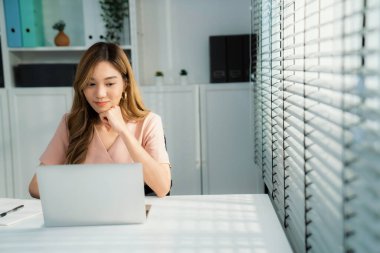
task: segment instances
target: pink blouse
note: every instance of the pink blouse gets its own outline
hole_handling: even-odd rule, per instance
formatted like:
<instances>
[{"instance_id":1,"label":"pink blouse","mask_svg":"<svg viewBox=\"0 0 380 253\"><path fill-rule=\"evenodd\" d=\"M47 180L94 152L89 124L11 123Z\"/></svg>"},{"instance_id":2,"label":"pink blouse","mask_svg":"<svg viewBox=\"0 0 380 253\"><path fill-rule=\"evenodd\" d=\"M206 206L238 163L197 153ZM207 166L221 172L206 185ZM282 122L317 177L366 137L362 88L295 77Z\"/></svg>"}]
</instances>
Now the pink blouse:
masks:
<instances>
[{"instance_id":1,"label":"pink blouse","mask_svg":"<svg viewBox=\"0 0 380 253\"><path fill-rule=\"evenodd\" d=\"M157 162L170 164L168 154L165 146L164 133L160 116L151 112L144 119L137 122L128 122L127 126L130 131L133 132L135 137L142 146ZM118 136L113 144L107 150L99 136L99 135L95 127L94 135L90 142L87 154L84 163L90 164L99 163L134 163L125 144L120 136ZM65 114L62 119L52 139L44 152L40 158L40 162L47 165L64 164L68 145L68 132L66 120L68 114Z\"/></svg>"}]
</instances>

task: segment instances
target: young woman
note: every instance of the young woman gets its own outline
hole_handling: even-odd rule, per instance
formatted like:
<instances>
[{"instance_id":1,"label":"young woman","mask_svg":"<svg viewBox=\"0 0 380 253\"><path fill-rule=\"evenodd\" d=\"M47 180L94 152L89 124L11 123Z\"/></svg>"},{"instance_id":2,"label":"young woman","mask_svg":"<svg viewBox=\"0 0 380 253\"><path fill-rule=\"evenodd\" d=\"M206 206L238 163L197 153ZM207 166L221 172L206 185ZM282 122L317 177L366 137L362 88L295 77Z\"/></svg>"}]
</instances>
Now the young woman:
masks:
<instances>
[{"instance_id":1,"label":"young woman","mask_svg":"<svg viewBox=\"0 0 380 253\"><path fill-rule=\"evenodd\" d=\"M171 184L171 176L169 159L165 146L164 134L161 119L158 115L148 111L144 106L128 59L123 50L116 45L111 43L100 42L91 46L83 55L78 66L74 82L74 98L70 113L64 115L50 143L40 158L41 165L92 163L128 163L137 162L142 163L145 184L152 189L157 196L162 197L169 192ZM30 195L39 199L38 183L36 175L34 175L29 186Z\"/></svg>"}]
</instances>

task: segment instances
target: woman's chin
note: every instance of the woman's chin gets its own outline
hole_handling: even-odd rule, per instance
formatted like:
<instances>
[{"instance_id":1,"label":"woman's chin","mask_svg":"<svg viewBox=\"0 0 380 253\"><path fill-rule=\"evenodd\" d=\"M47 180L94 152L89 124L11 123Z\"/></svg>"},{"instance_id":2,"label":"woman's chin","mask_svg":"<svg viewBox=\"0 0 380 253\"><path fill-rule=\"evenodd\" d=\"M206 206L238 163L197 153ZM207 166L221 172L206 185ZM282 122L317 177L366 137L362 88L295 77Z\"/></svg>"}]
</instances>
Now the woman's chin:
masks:
<instances>
[{"instance_id":1,"label":"woman's chin","mask_svg":"<svg viewBox=\"0 0 380 253\"><path fill-rule=\"evenodd\" d=\"M100 107L92 108L99 114L107 111L111 108L109 106L105 107Z\"/></svg>"}]
</instances>

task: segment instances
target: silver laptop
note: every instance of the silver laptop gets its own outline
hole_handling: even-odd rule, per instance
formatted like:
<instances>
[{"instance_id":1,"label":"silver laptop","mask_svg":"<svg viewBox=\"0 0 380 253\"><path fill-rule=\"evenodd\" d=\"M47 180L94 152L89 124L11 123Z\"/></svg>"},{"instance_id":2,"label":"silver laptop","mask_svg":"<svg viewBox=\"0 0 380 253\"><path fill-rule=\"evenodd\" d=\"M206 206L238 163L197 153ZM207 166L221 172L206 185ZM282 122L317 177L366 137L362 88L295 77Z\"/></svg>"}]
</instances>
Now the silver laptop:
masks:
<instances>
[{"instance_id":1,"label":"silver laptop","mask_svg":"<svg viewBox=\"0 0 380 253\"><path fill-rule=\"evenodd\" d=\"M37 167L37 176L45 226L79 226L98 225L133 224L145 222L146 218L144 187L142 165L138 163L132 164L95 164L65 165L46 165Z\"/></svg>"}]
</instances>

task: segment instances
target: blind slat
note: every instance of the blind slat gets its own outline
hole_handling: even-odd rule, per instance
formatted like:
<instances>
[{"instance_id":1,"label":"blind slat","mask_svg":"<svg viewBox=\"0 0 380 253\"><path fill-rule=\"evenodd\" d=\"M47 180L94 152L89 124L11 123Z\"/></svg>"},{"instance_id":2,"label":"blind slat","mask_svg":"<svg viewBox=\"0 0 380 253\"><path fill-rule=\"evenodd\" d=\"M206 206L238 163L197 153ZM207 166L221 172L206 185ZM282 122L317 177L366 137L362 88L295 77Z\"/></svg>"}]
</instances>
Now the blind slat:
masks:
<instances>
[{"instance_id":1,"label":"blind slat","mask_svg":"<svg viewBox=\"0 0 380 253\"><path fill-rule=\"evenodd\" d=\"M255 98L254 110L260 114L259 123L254 125L262 130L254 145L261 151L262 168L265 172L264 180L266 184L270 184L269 191L274 197L273 201L291 244L296 252L374 252L380 248L380 203L380 135L380 3L376 0L285 0L281 1L259 0L252 0L256 9L254 30L260 39L257 45L258 52L257 56L256 89L259 93Z\"/></svg>"}]
</instances>

